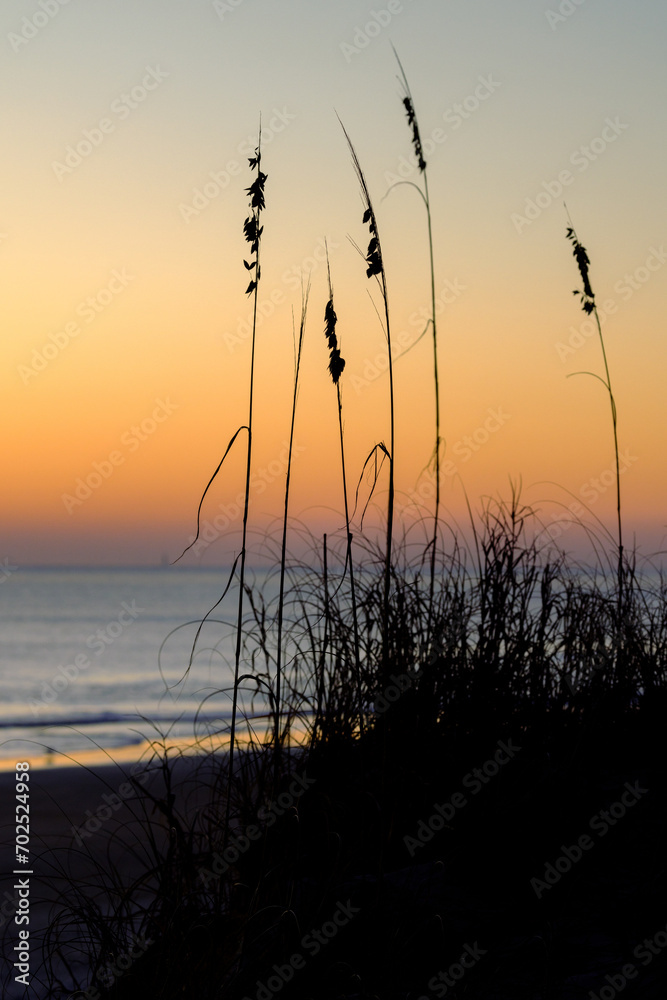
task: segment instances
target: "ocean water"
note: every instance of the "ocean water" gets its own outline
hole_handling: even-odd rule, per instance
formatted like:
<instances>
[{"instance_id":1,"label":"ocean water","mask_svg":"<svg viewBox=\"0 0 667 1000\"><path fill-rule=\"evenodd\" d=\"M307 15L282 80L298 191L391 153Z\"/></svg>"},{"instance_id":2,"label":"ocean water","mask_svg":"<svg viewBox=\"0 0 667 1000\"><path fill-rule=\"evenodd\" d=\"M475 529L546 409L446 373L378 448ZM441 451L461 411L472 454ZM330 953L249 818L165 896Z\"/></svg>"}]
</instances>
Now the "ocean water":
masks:
<instances>
[{"instance_id":1,"label":"ocean water","mask_svg":"<svg viewBox=\"0 0 667 1000\"><path fill-rule=\"evenodd\" d=\"M222 595L230 570L166 568L158 569L20 569L0 588L0 628L3 639L0 655L0 767L8 767L16 760L44 755L55 764L67 763L67 755L93 762L138 752L146 740L168 734L169 743L183 743L227 730L231 712L230 688L234 672L235 622L238 593L234 586L201 630L191 667L187 669L199 623ZM257 697L242 708L261 717L267 708Z\"/></svg>"},{"instance_id":2,"label":"ocean water","mask_svg":"<svg viewBox=\"0 0 667 1000\"><path fill-rule=\"evenodd\" d=\"M39 758L46 763L67 764L71 758L90 763L139 758L149 740L185 747L199 741L207 749L225 744L230 722L236 636L237 582L201 628L190 666L194 640L203 618L218 602L229 579L229 569L154 568L150 569L100 569L20 568L0 585L0 769L10 769L16 760ZM264 728L269 707L263 687L246 680L240 694L238 719L249 718L258 733ZM241 666L244 673L262 673L272 681L273 670L250 640L242 653ZM270 608L277 595L277 578L257 570L246 579L261 591ZM663 602L657 571L650 566L643 579L652 601ZM300 626L301 607L287 605L285 614ZM254 631L250 606L245 600L245 618L249 633Z\"/></svg>"}]
</instances>

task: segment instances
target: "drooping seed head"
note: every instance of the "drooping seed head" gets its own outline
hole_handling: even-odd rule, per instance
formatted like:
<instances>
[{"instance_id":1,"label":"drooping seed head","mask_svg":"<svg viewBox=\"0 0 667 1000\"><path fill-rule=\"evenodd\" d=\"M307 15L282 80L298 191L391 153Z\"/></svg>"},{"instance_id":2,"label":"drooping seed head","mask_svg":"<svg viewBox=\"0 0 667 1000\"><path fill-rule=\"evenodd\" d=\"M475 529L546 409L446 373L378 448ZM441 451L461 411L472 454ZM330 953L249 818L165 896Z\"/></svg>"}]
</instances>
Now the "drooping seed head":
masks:
<instances>
[{"instance_id":1,"label":"drooping seed head","mask_svg":"<svg viewBox=\"0 0 667 1000\"><path fill-rule=\"evenodd\" d=\"M403 97L403 103L406 110L406 115L408 123L412 128L412 143L420 172L424 171L427 165L423 155L423 149L420 136L419 128L412 100L410 96Z\"/></svg>"},{"instance_id":2,"label":"drooping seed head","mask_svg":"<svg viewBox=\"0 0 667 1000\"><path fill-rule=\"evenodd\" d=\"M366 180L350 137L342 123L340 122L350 150L354 168L360 184L363 202L365 207L362 219L363 223L369 226L371 237L365 259L368 265L366 274L370 278L375 275L381 276L384 281L384 272L378 228ZM364 256L362 250L360 255Z\"/></svg>"},{"instance_id":3,"label":"drooping seed head","mask_svg":"<svg viewBox=\"0 0 667 1000\"><path fill-rule=\"evenodd\" d=\"M339 348L338 350L337 338L335 330L337 319L333 301L333 294L330 286L330 297L325 308L325 327L324 331L327 341L330 354L328 369L335 385L337 384L345 366L345 361L341 356Z\"/></svg>"},{"instance_id":4,"label":"drooping seed head","mask_svg":"<svg viewBox=\"0 0 667 1000\"><path fill-rule=\"evenodd\" d=\"M589 272L590 260L586 250L578 240L574 229L571 225L567 230L566 237L573 243L573 252L583 283L583 291L576 289L572 294L580 296L583 311L589 314L595 309L595 298L590 281Z\"/></svg>"},{"instance_id":5,"label":"drooping seed head","mask_svg":"<svg viewBox=\"0 0 667 1000\"><path fill-rule=\"evenodd\" d=\"M424 172L427 165L424 157L419 128L413 101L406 75L397 52L393 45L392 46L399 67L400 73L399 79L404 91L404 96L402 100L405 111L408 124L412 130L412 142L418 166L420 172Z\"/></svg>"},{"instance_id":6,"label":"drooping seed head","mask_svg":"<svg viewBox=\"0 0 667 1000\"><path fill-rule=\"evenodd\" d=\"M330 298L325 307L325 335L328 339L328 346L331 351L337 346L337 340L335 332L337 317L335 312L332 298Z\"/></svg>"}]
</instances>

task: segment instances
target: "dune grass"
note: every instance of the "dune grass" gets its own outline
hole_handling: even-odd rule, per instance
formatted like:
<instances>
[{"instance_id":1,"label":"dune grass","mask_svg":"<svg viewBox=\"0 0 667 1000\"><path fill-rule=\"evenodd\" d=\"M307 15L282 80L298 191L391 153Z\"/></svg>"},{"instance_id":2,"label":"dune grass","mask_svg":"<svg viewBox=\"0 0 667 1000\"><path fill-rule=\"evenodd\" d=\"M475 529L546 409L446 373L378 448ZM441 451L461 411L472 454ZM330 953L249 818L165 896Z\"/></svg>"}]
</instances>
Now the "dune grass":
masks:
<instances>
[{"instance_id":1,"label":"dune grass","mask_svg":"<svg viewBox=\"0 0 667 1000\"><path fill-rule=\"evenodd\" d=\"M95 978L102 997L256 997L258 988L297 951L307 930L323 926L340 903L359 908L359 917L279 992L292 997L421 996L431 975L455 961L467 940L504 951L506 918L517 942L563 919L546 906L540 912L526 889L563 840L585 830L587 817L609 802L605 788L637 777L660 744L658 720L667 680L667 580L635 570L628 581L621 660L615 647L616 575L589 573L541 544L535 513L516 502L490 504L479 514L480 567L463 545L440 545L433 605L430 609L429 568L409 532L395 542L387 632L384 636L384 550L359 541L355 570L360 674L352 629L350 575L323 586L323 555L315 548L305 563L289 561L284 595L282 731L304 727L307 739L282 756L276 781L273 726L236 751L231 784L228 754L204 754L197 762L178 761L159 739L147 767L153 778L132 805L133 815L111 834L104 864L93 851L84 880L73 872L101 841L90 839L58 861L67 887L48 935L53 997L78 985L62 970L65 956L89 954L88 986ZM522 750L478 796L467 791L462 777L492 758L499 741ZM465 791L469 804L410 854L410 838L456 792ZM276 670L277 606L266 606L266 632L245 635L244 656L254 647ZM148 942L127 971L105 990L97 975L139 941ZM544 955L554 991L567 966L564 958L548 948ZM344 566L348 544L327 550L329 562ZM643 881L640 896L651 914L659 904ZM642 831L632 826L633 860L638 864ZM591 887L577 878L567 893L577 899ZM366 725L362 738L359 723L359 682ZM480 990L487 974L480 962ZM585 803L580 784L593 796Z\"/></svg>"}]
</instances>

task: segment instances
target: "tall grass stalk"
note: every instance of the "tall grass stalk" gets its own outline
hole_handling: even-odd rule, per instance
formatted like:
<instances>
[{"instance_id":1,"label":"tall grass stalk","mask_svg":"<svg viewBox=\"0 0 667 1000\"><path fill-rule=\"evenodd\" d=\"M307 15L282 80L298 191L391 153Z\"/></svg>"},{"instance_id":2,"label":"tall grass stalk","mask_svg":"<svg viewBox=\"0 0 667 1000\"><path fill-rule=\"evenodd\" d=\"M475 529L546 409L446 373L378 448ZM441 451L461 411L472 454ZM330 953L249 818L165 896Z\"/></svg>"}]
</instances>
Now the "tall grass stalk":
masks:
<instances>
[{"instance_id":1,"label":"tall grass stalk","mask_svg":"<svg viewBox=\"0 0 667 1000\"><path fill-rule=\"evenodd\" d=\"M346 531L346 559L350 580L350 589L352 606L355 670L359 708L360 734L363 738L364 724L363 699L361 681L360 653L358 619L352 545L353 538L350 528L350 518L346 474L340 378L345 366L345 361L341 356L338 346L336 331L337 316L335 311L328 250L325 240L329 297L325 310L325 334L330 352L329 371L337 393L337 408L341 456L342 478Z\"/></svg>"},{"instance_id":2,"label":"tall grass stalk","mask_svg":"<svg viewBox=\"0 0 667 1000\"><path fill-rule=\"evenodd\" d=\"M434 511L434 522L430 566L429 613L429 635L433 610L440 499L440 447L441 443L440 428L440 401L437 338L436 305L432 221L428 182L427 162L424 157L418 121L414 104L407 78L396 49L392 46L400 71L400 80L404 90L403 103L408 124L412 129L412 142L419 171L423 176L424 190L412 182L397 182L408 183L418 191L425 205L427 220L430 271L431 315L430 322L432 330L434 375L435 413L435 440L434 461L436 488Z\"/></svg>"},{"instance_id":3,"label":"tall grass stalk","mask_svg":"<svg viewBox=\"0 0 667 1000\"><path fill-rule=\"evenodd\" d=\"M315 732L324 728L323 711L325 692L325 672L326 656L329 644L330 627L329 614L328 558L327 547L327 534L324 532L323 539L323 627L322 643L317 672L317 688L315 718L313 730Z\"/></svg>"},{"instance_id":4,"label":"tall grass stalk","mask_svg":"<svg viewBox=\"0 0 667 1000\"><path fill-rule=\"evenodd\" d=\"M377 222L366 180L355 149L345 127L340 123L349 147L355 171L359 181L365 208L362 221L369 226L370 240L364 258L367 264L366 274L369 279L375 277L380 288L384 309L385 333L387 340L389 384L390 430L389 467L389 487L383 595L382 607L384 660L387 671L389 667L389 601L391 578L392 538L393 534L395 462L395 416L393 362L387 282L386 277Z\"/></svg>"},{"instance_id":5,"label":"tall grass stalk","mask_svg":"<svg viewBox=\"0 0 667 1000\"><path fill-rule=\"evenodd\" d=\"M235 654L235 664L229 756L229 791L226 807L225 836L229 836L229 824L234 757L234 750L241 652L243 629L243 608L245 584L245 572L252 450L255 354L257 321L258 293L260 278L260 260L261 238L263 228L260 224L261 213L265 207L264 186L268 176L261 171L261 122L260 118L257 146L254 157L249 158L250 169L256 171L256 178L246 190L250 198L250 214L244 222L244 236L250 246L251 262L244 260L245 270L254 272L245 293L253 296L253 311L248 412L248 430L242 535L239 574L239 586Z\"/></svg>"},{"instance_id":6,"label":"tall grass stalk","mask_svg":"<svg viewBox=\"0 0 667 1000\"><path fill-rule=\"evenodd\" d=\"M582 280L583 288L574 290L573 294L579 296L583 311L588 315L593 315L596 322L603 359L605 375L604 379L592 372L579 372L571 374L587 374L600 380L606 388L610 403L613 433L615 460L616 484L617 534L618 553L617 566L618 593L617 598L618 628L620 632L623 609L623 597L624 581L623 562L624 558L621 504L619 450L618 442L617 409L612 388L608 360L594 293L590 281L589 271L590 261L586 250L579 241L568 213L569 224L566 238L572 242L573 252Z\"/></svg>"},{"instance_id":7,"label":"tall grass stalk","mask_svg":"<svg viewBox=\"0 0 667 1000\"><path fill-rule=\"evenodd\" d=\"M310 284L308 284L302 295L301 315L298 342L296 347L294 384L285 488L281 554L277 633L275 700L275 780L278 781L281 739L280 726L282 653L287 539L288 514L295 421L300 369Z\"/></svg>"}]
</instances>

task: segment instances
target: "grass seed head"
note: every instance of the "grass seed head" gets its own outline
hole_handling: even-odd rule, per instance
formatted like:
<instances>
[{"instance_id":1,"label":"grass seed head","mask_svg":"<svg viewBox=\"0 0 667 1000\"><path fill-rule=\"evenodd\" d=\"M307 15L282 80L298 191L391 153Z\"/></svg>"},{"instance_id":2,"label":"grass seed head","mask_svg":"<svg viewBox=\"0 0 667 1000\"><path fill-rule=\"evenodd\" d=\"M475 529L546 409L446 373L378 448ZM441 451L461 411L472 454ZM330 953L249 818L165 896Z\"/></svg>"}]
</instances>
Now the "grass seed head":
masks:
<instances>
[{"instance_id":1,"label":"grass seed head","mask_svg":"<svg viewBox=\"0 0 667 1000\"><path fill-rule=\"evenodd\" d=\"M341 356L337 343L337 337L335 331L337 321L337 317L335 312L332 292L325 308L325 335L327 339L330 356L328 369L334 384L337 385L345 366L345 361Z\"/></svg>"},{"instance_id":2,"label":"grass seed head","mask_svg":"<svg viewBox=\"0 0 667 1000\"><path fill-rule=\"evenodd\" d=\"M406 96L403 100L403 104L406 110L406 115L408 123L412 129L412 143L420 172L424 171L427 165L423 155L423 149L420 136L419 128L412 100L410 96Z\"/></svg>"},{"instance_id":3,"label":"grass seed head","mask_svg":"<svg viewBox=\"0 0 667 1000\"><path fill-rule=\"evenodd\" d=\"M405 96L401 99L404 107L408 124L412 130L412 143L420 172L424 172L427 164L424 158L423 151L418 123L413 101L407 78L396 49L392 46L400 71L399 80L403 88Z\"/></svg>"},{"instance_id":4,"label":"grass seed head","mask_svg":"<svg viewBox=\"0 0 667 1000\"><path fill-rule=\"evenodd\" d=\"M261 152L259 144L255 151L255 156L248 159L251 170L257 170L257 177L249 187L245 189L250 198L251 214L245 219L243 228L245 239L250 245L250 252L258 256L260 239L263 229L259 224L260 213L265 207L264 186L268 176L260 170L261 158ZM256 267L255 276L250 281L245 294L250 295L256 290L260 276L260 270L256 260L248 263L244 258L243 262L246 270L251 270Z\"/></svg>"},{"instance_id":5,"label":"grass seed head","mask_svg":"<svg viewBox=\"0 0 667 1000\"><path fill-rule=\"evenodd\" d=\"M589 314L595 309L595 297L590 283L589 272L590 260L586 250L578 240L574 229L570 226L567 230L567 238L573 243L573 253L582 278L583 286L583 292L577 289L573 291L574 296L579 294L583 311Z\"/></svg>"}]
</instances>

